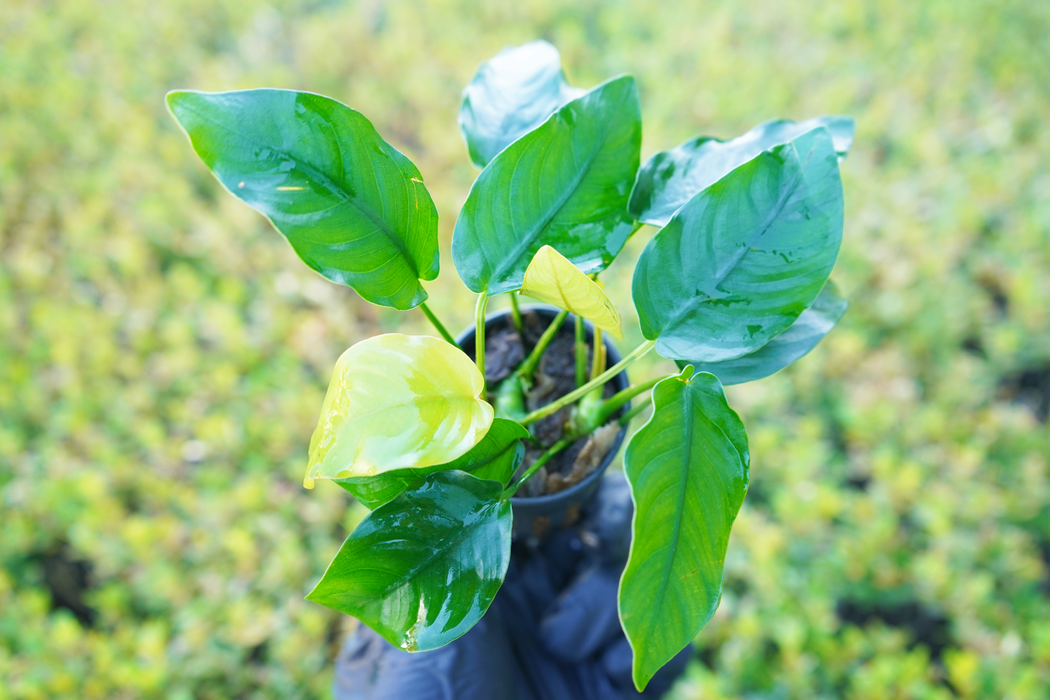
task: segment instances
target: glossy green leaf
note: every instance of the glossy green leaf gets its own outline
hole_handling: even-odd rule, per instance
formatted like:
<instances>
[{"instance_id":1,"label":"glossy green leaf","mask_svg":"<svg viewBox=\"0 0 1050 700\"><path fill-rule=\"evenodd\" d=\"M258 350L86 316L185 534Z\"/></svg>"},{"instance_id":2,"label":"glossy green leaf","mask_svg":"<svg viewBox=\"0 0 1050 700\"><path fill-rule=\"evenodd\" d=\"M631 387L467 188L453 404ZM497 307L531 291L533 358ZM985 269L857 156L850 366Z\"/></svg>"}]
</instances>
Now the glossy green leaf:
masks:
<instances>
[{"instance_id":1,"label":"glossy green leaf","mask_svg":"<svg viewBox=\"0 0 1050 700\"><path fill-rule=\"evenodd\" d=\"M202 160L228 191L267 217L306 264L330 280L353 287L366 301L407 310L428 298L419 280L435 280L439 270L436 209L416 167L381 137L363 114L322 95L285 90L262 89L218 93L179 91L168 93L168 106Z\"/></svg>"},{"instance_id":2,"label":"glossy green leaf","mask_svg":"<svg viewBox=\"0 0 1050 700\"><path fill-rule=\"evenodd\" d=\"M598 328L609 332L617 338L622 339L621 319L615 307L599 284L583 273L564 257L550 246L543 246L536 254L525 272L521 293L538 300L552 304L590 321Z\"/></svg>"},{"instance_id":3,"label":"glossy green leaf","mask_svg":"<svg viewBox=\"0 0 1050 700\"><path fill-rule=\"evenodd\" d=\"M692 364L697 372L708 372L717 376L723 385L739 384L764 378L784 368L809 353L831 330L839 321L848 307L848 301L841 297L836 286L830 280L811 307L804 311L790 327L756 351L735 359L714 363L696 363L683 360L676 361L680 369Z\"/></svg>"},{"instance_id":4,"label":"glossy green leaf","mask_svg":"<svg viewBox=\"0 0 1050 700\"><path fill-rule=\"evenodd\" d=\"M587 274L603 270L618 254L633 227L626 206L640 158L641 126L640 106L634 78L623 76L606 82L560 108L545 123L518 139L496 156L475 181L456 223L452 246L453 259L462 280L472 291L494 294L520 289L527 266L541 246L550 245Z\"/></svg>"},{"instance_id":5,"label":"glossy green leaf","mask_svg":"<svg viewBox=\"0 0 1050 700\"><path fill-rule=\"evenodd\" d=\"M485 383L475 364L457 347L435 337L385 334L356 343L338 359L311 443L305 486L312 487L313 479L370 476L399 469L428 467L449 462L468 452L484 437L493 419L493 409L484 399Z\"/></svg>"},{"instance_id":6,"label":"glossy green leaf","mask_svg":"<svg viewBox=\"0 0 1050 700\"><path fill-rule=\"evenodd\" d=\"M505 49L481 65L471 82L464 90L458 121L472 161L479 167L484 167L501 151L516 139L540 125L557 109L587 91L569 85L562 71L559 52L549 43L543 40Z\"/></svg>"},{"instance_id":7,"label":"glossy green leaf","mask_svg":"<svg viewBox=\"0 0 1050 700\"><path fill-rule=\"evenodd\" d=\"M503 486L499 482L480 479L460 471L444 471L429 475L422 483L372 512L349 536L319 582L307 599L357 618L400 649L411 652L431 650L443 646L467 632L483 616L503 581L510 557L512 515L510 502L502 499Z\"/></svg>"},{"instance_id":8,"label":"glossy green leaf","mask_svg":"<svg viewBox=\"0 0 1050 700\"><path fill-rule=\"evenodd\" d=\"M788 120L772 120L759 125L737 138L725 141L707 137L701 137L686 142L673 149L655 154L640 168L631 196L629 208L632 215L638 220L651 225L661 227L667 224L673 214L695 195L759 153L780 144L786 143L803 134L821 126L828 128L840 161L845 157L853 141L854 119L841 116L823 116L796 123Z\"/></svg>"},{"instance_id":9,"label":"glossy green leaf","mask_svg":"<svg viewBox=\"0 0 1050 700\"><path fill-rule=\"evenodd\" d=\"M467 453L448 463L420 469L401 469L369 476L340 478L333 480L371 510L390 501L404 491L430 474L440 471L457 470L470 473L478 478L498 481L506 487L514 473L521 464L525 450L521 440L529 436L528 430L516 422L496 417L485 436Z\"/></svg>"},{"instance_id":10,"label":"glossy green leaf","mask_svg":"<svg viewBox=\"0 0 1050 700\"><path fill-rule=\"evenodd\" d=\"M621 622L634 653L633 679L640 691L666 662L690 643L711 618L717 608L722 590L724 565L730 531L746 493L749 479L749 456L746 432L740 418L727 404L721 385L713 375L701 373L690 378L691 369L662 381L653 388L653 416L632 438L625 453L624 466L635 504L630 555L619 586L619 611Z\"/></svg>"},{"instance_id":11,"label":"glossy green leaf","mask_svg":"<svg viewBox=\"0 0 1050 700\"><path fill-rule=\"evenodd\" d=\"M733 359L759 349L792 324L804 310L811 306L826 282L837 257L843 230L843 197L837 158L829 131L820 128L762 153L692 198L646 246L635 269L632 292L644 337L656 341L656 351L665 357L702 363Z\"/></svg>"}]
</instances>

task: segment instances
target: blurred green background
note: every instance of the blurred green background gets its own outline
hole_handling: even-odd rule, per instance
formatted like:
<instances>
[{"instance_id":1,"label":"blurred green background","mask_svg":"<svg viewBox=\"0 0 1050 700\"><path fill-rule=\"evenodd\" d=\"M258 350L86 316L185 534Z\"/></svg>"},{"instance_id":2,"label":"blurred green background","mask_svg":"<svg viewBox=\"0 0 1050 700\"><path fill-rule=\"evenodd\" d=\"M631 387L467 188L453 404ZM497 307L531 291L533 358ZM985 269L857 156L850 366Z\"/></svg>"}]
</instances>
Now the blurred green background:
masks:
<instances>
[{"instance_id":1,"label":"blurred green background","mask_svg":"<svg viewBox=\"0 0 1050 700\"><path fill-rule=\"evenodd\" d=\"M729 138L768 118L843 113L857 118L857 142L844 166L846 239L834 278L853 303L843 322L815 352L785 372L728 393L750 429L753 482L730 545L725 596L716 617L696 641L696 657L675 698L1050 698L1050 168L1050 4L1028 0L848 0L804 7L774 0L520 2L275 0L4 0L0 9L0 698L326 698L334 655L351 622L301 599L363 513L335 486L301 489L307 444L335 358L350 344L379 331L431 332L421 314L375 308L308 271L263 219L220 190L164 110L163 94L176 86L212 90L272 86L319 91L352 105L420 166L440 211L444 270L430 287L433 308L455 329L471 321L473 297L460 285L447 251L457 211L475 175L455 126L459 95L478 64L505 46L544 37L560 48L570 81L587 87L621 71L638 77L643 98L644 157L701 133ZM652 229L642 230L604 279L630 323L629 272ZM672 369L656 360L637 366L636 377Z\"/></svg>"}]
</instances>

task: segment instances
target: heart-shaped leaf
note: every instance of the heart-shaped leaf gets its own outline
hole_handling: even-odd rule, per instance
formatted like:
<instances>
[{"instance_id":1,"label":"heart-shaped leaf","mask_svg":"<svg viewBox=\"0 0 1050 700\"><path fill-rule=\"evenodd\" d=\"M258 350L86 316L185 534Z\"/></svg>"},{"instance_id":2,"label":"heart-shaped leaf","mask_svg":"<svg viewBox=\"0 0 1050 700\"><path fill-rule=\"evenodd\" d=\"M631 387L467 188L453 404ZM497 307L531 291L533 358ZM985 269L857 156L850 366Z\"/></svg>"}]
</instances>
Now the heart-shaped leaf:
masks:
<instances>
[{"instance_id":1,"label":"heart-shaped leaf","mask_svg":"<svg viewBox=\"0 0 1050 700\"><path fill-rule=\"evenodd\" d=\"M837 157L829 131L822 127L765 152L741 166L691 199L646 246L634 272L632 292L644 337L657 341L656 351L665 357L700 362L728 361L759 349L793 323L814 301L825 284L837 257L843 230L843 197Z\"/></svg>"},{"instance_id":2,"label":"heart-shaped leaf","mask_svg":"<svg viewBox=\"0 0 1050 700\"><path fill-rule=\"evenodd\" d=\"M568 84L562 71L559 52L547 41L535 41L521 46L507 48L480 66L470 84L465 88L459 114L459 125L473 163L482 168L510 143L541 124L558 108L586 91Z\"/></svg>"},{"instance_id":3,"label":"heart-shaped leaf","mask_svg":"<svg viewBox=\"0 0 1050 700\"><path fill-rule=\"evenodd\" d=\"M601 287L550 246L543 246L536 254L526 270L521 293L551 304L591 321L596 327L609 332L617 338L623 338L620 317L615 307Z\"/></svg>"},{"instance_id":4,"label":"heart-shaped leaf","mask_svg":"<svg viewBox=\"0 0 1050 700\"><path fill-rule=\"evenodd\" d=\"M484 615L503 581L510 559L512 513L510 503L502 498L503 485L495 481L482 480L460 471L444 471L427 476L423 483L373 511L349 536L319 582L307 599L357 618L404 651L428 651L442 646L464 634Z\"/></svg>"},{"instance_id":5,"label":"heart-shaped leaf","mask_svg":"<svg viewBox=\"0 0 1050 700\"><path fill-rule=\"evenodd\" d=\"M306 485L310 487L314 478L369 476L398 469L427 467L448 462L468 452L485 435L493 419L493 409L484 399L484 381L476 366L459 348L434 337L387 334L366 339L349 348L338 360L310 446Z\"/></svg>"},{"instance_id":6,"label":"heart-shaped leaf","mask_svg":"<svg viewBox=\"0 0 1050 700\"><path fill-rule=\"evenodd\" d=\"M629 208L632 215L640 221L658 227L666 225L674 213L699 192L763 151L793 139L820 126L828 127L840 161L845 157L853 141L854 120L843 116L823 116L796 123L788 120L772 120L759 125L738 138L723 141L709 137L701 137L686 142L673 149L655 154L640 168L631 196Z\"/></svg>"},{"instance_id":7,"label":"heart-shaped leaf","mask_svg":"<svg viewBox=\"0 0 1050 700\"><path fill-rule=\"evenodd\" d=\"M364 115L332 99L311 93L272 89L214 93L179 91L168 93L168 106L202 160L228 191L267 217L306 264L330 280L350 286L369 302L405 310L420 304L428 297L418 280L435 280L439 270L436 209L415 165L381 138Z\"/></svg>"},{"instance_id":8,"label":"heart-shaped leaf","mask_svg":"<svg viewBox=\"0 0 1050 700\"><path fill-rule=\"evenodd\" d=\"M660 668L693 640L714 614L722 593L723 571L730 530L746 494L749 478L749 456L746 432L737 414L729 407L716 377L703 373L690 377L691 369L686 369L681 376L664 379L653 388L653 416L632 438L625 453L624 466L635 504L630 555L619 586L619 611L621 622L634 653L633 676L637 688L641 691Z\"/></svg>"},{"instance_id":9,"label":"heart-shaped leaf","mask_svg":"<svg viewBox=\"0 0 1050 700\"><path fill-rule=\"evenodd\" d=\"M732 360L714 363L695 363L683 360L676 361L680 369L692 364L697 372L708 372L717 376L723 385L733 385L762 379L786 367L807 354L826 336L842 317L849 305L848 301L841 296L833 282L829 281L812 306L802 313L788 329L776 336L757 351Z\"/></svg>"},{"instance_id":10,"label":"heart-shaped leaf","mask_svg":"<svg viewBox=\"0 0 1050 700\"><path fill-rule=\"evenodd\" d=\"M390 501L398 495L430 474L440 471L457 470L470 473L478 478L499 481L505 488L523 460L525 449L520 440L529 436L528 430L516 422L495 417L484 438L465 454L449 463L418 469L401 469L363 477L349 477L333 480L368 508L374 509Z\"/></svg>"},{"instance_id":11,"label":"heart-shaped leaf","mask_svg":"<svg viewBox=\"0 0 1050 700\"><path fill-rule=\"evenodd\" d=\"M471 290L492 295L520 289L527 265L542 246L551 245L585 273L598 272L610 264L624 244L634 224L625 207L640 158L641 126L640 104L634 78L626 75L606 82L560 108L548 120L501 151L483 171L473 185L455 226L452 247L453 260L462 280Z\"/></svg>"}]
</instances>

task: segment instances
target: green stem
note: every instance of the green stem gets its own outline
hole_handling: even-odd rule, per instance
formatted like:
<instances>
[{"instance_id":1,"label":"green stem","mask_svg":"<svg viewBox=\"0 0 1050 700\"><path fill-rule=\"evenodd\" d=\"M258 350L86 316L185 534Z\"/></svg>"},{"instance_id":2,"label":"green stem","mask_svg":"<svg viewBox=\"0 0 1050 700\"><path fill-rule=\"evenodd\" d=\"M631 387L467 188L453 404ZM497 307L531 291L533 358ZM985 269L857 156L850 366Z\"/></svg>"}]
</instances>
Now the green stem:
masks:
<instances>
[{"instance_id":1,"label":"green stem","mask_svg":"<svg viewBox=\"0 0 1050 700\"><path fill-rule=\"evenodd\" d=\"M598 423L603 424L622 406L635 397L654 387L657 383L673 375L668 375L664 376L660 376L637 385L633 385L617 393L604 402L599 413Z\"/></svg>"},{"instance_id":2,"label":"green stem","mask_svg":"<svg viewBox=\"0 0 1050 700\"><path fill-rule=\"evenodd\" d=\"M619 425L624 426L628 425L633 418L650 406L652 400L646 400L631 408L631 409L618 419Z\"/></svg>"},{"instance_id":3,"label":"green stem","mask_svg":"<svg viewBox=\"0 0 1050 700\"><path fill-rule=\"evenodd\" d=\"M437 330L446 341L458 347L458 345L453 337L447 330L445 326L441 322L425 303L421 303L420 307L423 312Z\"/></svg>"},{"instance_id":4,"label":"green stem","mask_svg":"<svg viewBox=\"0 0 1050 700\"><path fill-rule=\"evenodd\" d=\"M523 323L518 301L518 292L510 292L509 294L513 324L518 334L523 337Z\"/></svg>"},{"instance_id":5,"label":"green stem","mask_svg":"<svg viewBox=\"0 0 1050 700\"><path fill-rule=\"evenodd\" d=\"M543 354L568 315L568 311L562 310L554 319L538 340L536 345L530 354L517 370L517 374L526 381L530 381L538 366Z\"/></svg>"},{"instance_id":6,"label":"green stem","mask_svg":"<svg viewBox=\"0 0 1050 700\"><path fill-rule=\"evenodd\" d=\"M526 416L519 422L523 425L528 425L556 412L565 406L574 402L596 387L603 385L652 349L657 341L648 340L641 344L614 366L584 385L551 403L536 410Z\"/></svg>"},{"instance_id":7,"label":"green stem","mask_svg":"<svg viewBox=\"0 0 1050 700\"><path fill-rule=\"evenodd\" d=\"M575 315L575 361L576 383L577 387L581 386L587 382L587 348L585 338L585 332L583 320L581 316Z\"/></svg>"},{"instance_id":8,"label":"green stem","mask_svg":"<svg viewBox=\"0 0 1050 700\"><path fill-rule=\"evenodd\" d=\"M628 235L629 240L637 231L641 229L644 224L640 221L636 221Z\"/></svg>"},{"instance_id":9,"label":"green stem","mask_svg":"<svg viewBox=\"0 0 1050 700\"><path fill-rule=\"evenodd\" d=\"M485 316L488 300L488 296L486 292L481 292L478 297L476 308L476 340L475 349L476 364L484 380L485 374Z\"/></svg>"},{"instance_id":10,"label":"green stem","mask_svg":"<svg viewBox=\"0 0 1050 700\"><path fill-rule=\"evenodd\" d=\"M542 467L552 458L575 441L577 437L563 439L557 442L552 446L532 464L524 474L513 485L508 487L503 494L503 499L508 499L514 496L518 489Z\"/></svg>"},{"instance_id":11,"label":"green stem","mask_svg":"<svg viewBox=\"0 0 1050 700\"><path fill-rule=\"evenodd\" d=\"M606 367L606 350L603 340L602 329L595 327L593 333L592 365L590 375L591 377L595 377L605 371Z\"/></svg>"}]
</instances>

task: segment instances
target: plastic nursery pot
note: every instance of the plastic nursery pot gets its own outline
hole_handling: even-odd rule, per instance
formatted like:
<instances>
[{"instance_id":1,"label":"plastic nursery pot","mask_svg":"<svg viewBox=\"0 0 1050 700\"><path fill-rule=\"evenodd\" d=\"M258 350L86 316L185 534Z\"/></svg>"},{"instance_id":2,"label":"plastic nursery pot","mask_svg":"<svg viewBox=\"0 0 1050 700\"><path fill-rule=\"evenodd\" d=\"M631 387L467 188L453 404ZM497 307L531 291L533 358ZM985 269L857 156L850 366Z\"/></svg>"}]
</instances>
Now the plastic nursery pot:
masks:
<instances>
[{"instance_id":1,"label":"plastic nursery pot","mask_svg":"<svg viewBox=\"0 0 1050 700\"><path fill-rule=\"evenodd\" d=\"M617 454L626 436L627 428L623 426L617 434L609 450L597 468L575 485L554 494L531 497L518 496L511 499L513 511L513 539L534 545L549 533L560 530L577 522L596 492L604 473ZM513 325L510 309L491 313L486 318L486 338L491 338L493 334ZM544 329L559 312L555 307L539 305L521 306L522 316L532 312L538 316ZM475 353L475 329L471 326L456 338L460 346L473 360ZM615 393L630 386L626 370L617 375L607 383ZM616 347L603 335L607 356L607 366L611 367L622 359ZM588 347L593 343L593 325L585 319L584 324ZM562 328L574 329L574 317L570 314L564 321ZM620 416L630 408L629 402L615 416Z\"/></svg>"}]
</instances>

